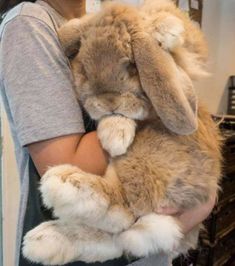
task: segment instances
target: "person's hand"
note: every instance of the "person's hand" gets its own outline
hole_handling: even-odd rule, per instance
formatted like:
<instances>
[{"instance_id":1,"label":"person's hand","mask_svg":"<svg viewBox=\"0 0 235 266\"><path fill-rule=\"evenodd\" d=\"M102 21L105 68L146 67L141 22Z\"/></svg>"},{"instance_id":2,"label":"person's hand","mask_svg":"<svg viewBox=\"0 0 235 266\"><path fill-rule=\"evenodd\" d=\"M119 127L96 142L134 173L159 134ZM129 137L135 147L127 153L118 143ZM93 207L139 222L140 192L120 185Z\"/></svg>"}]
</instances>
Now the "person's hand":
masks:
<instances>
[{"instance_id":1,"label":"person's hand","mask_svg":"<svg viewBox=\"0 0 235 266\"><path fill-rule=\"evenodd\" d=\"M181 210L173 208L168 207L156 209L157 214L170 215L177 217L181 223L183 232L185 234L192 230L192 229L203 221L207 218L213 209L214 206L216 202L216 195L213 195L206 203L199 206L193 209L189 210Z\"/></svg>"}]
</instances>

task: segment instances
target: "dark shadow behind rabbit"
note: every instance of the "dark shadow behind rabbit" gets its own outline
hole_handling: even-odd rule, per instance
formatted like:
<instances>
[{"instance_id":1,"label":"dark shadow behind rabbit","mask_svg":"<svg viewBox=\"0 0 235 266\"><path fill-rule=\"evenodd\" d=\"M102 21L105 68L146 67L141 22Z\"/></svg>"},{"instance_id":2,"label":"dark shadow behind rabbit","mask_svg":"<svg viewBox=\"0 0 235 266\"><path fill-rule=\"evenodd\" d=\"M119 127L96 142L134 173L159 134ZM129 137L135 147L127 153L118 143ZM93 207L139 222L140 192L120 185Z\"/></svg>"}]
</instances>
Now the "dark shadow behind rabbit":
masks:
<instances>
[{"instance_id":1,"label":"dark shadow behind rabbit","mask_svg":"<svg viewBox=\"0 0 235 266\"><path fill-rule=\"evenodd\" d=\"M59 31L61 41L66 53L70 57L78 99L92 118L99 121L97 132L103 146L112 156L110 164L104 177L97 176L84 172L77 167L66 165L51 168L42 178L41 189L43 200L46 206L53 209L58 220L41 224L26 235L23 249L25 256L34 261L49 264L61 264L75 260L82 260L87 262L102 261L118 257L124 252L138 257L163 252L173 255L183 252L196 245L200 225L184 237L179 221L171 216L158 215L153 212L160 207L173 207L183 209L190 209L205 202L217 192L221 171L221 138L217 128L206 109L198 103L193 86L192 79L206 75L205 67L207 49L202 33L186 16L167 0L155 0L150 9L147 5L139 9L115 3L109 4L99 14L87 16L83 19L71 21ZM52 251L44 252L48 245L54 246Z\"/></svg>"}]
</instances>

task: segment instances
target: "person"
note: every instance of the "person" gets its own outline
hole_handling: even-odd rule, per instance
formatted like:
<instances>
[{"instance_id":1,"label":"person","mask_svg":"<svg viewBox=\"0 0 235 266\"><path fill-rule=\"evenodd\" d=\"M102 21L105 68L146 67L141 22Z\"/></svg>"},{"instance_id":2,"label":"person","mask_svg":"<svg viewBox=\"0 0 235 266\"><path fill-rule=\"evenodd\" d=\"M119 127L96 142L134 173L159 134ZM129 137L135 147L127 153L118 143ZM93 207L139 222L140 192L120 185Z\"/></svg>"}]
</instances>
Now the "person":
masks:
<instances>
[{"instance_id":1,"label":"person","mask_svg":"<svg viewBox=\"0 0 235 266\"><path fill-rule=\"evenodd\" d=\"M0 27L0 80L1 94L8 117L15 146L16 156L19 170L21 195L16 244L16 258L15 265L25 266L33 264L24 259L20 251L24 234L43 221L52 218L51 213L42 206L37 188L39 179L45 172L49 166L68 163L76 165L85 171L100 175L104 174L108 161L108 156L99 143L95 129L95 124L78 104L73 89L73 80L69 62L62 50L57 35L58 28L69 19L82 16L86 13L85 0L41 0L24 2L19 0L2 0L0 6L0 14L5 15ZM184 232L189 231L208 216L214 205L215 197L207 203L193 210L188 211L166 208L155 210L159 213L177 215L183 225ZM131 265L159 265L163 266L168 264L167 257L161 255L143 259L132 263ZM121 258L103 263L96 263L91 265L117 266L126 265L131 263L126 258ZM75 265L79 266L88 265L82 262L76 262L68 265Z\"/></svg>"}]
</instances>

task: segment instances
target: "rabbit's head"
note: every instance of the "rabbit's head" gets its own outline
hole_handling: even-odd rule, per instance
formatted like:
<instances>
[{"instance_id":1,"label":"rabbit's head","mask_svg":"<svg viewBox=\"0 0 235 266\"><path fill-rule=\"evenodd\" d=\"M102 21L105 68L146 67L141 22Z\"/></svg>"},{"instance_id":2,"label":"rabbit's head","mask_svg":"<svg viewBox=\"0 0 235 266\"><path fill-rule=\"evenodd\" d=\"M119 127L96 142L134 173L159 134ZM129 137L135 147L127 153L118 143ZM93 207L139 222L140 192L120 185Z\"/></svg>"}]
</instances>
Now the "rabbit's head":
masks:
<instances>
[{"instance_id":1,"label":"rabbit's head","mask_svg":"<svg viewBox=\"0 0 235 266\"><path fill-rule=\"evenodd\" d=\"M194 131L197 127L197 103L196 98L191 81L185 72L176 65L171 55L161 49L146 31L141 27L142 19L135 8L113 3L106 7L103 11L91 18L85 18L85 22L81 21L72 21L60 29L59 35L63 46L68 56L76 53L71 62L75 81L76 89L80 101L92 118L97 120L106 115L115 114L121 114L132 119L143 120L148 116L149 108L153 107L160 118L167 128L178 134L188 134Z\"/></svg>"}]
</instances>

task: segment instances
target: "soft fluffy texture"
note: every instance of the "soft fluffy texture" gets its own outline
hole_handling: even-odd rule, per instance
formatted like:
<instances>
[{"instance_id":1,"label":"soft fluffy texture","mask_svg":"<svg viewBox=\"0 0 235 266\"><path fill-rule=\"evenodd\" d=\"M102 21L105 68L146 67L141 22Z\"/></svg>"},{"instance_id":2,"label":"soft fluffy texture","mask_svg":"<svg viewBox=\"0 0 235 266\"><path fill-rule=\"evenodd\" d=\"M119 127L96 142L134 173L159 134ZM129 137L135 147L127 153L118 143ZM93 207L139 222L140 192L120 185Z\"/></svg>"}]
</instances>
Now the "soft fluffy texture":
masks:
<instances>
[{"instance_id":1,"label":"soft fluffy texture","mask_svg":"<svg viewBox=\"0 0 235 266\"><path fill-rule=\"evenodd\" d=\"M88 247L94 231L94 240L98 247L103 240L105 245L111 234L114 247L121 248L106 256L119 256L119 251L137 256L147 256L154 253L163 252L174 255L178 252L186 252L188 248L195 246L200 226L184 236L181 231L180 223L175 218L152 214L160 206L188 209L206 202L217 192L221 171L221 139L219 131L206 110L198 101L194 91L192 79L198 76L203 76L207 50L203 35L184 13L180 11L168 0L158 0L148 3L139 9L119 4L108 4L99 14L70 22L61 29L59 34L66 53L72 56L71 60L78 98L92 118L99 120L98 133L102 145L113 157L105 175L101 177L86 173L71 165L58 166L49 170L42 179L41 188L43 199L46 205L53 208L60 221L66 221L68 233L73 233L76 227L70 226L70 221L76 220L78 228L84 224L84 230L91 230L85 239ZM80 259L90 263L91 259L86 253L81 255L73 253L71 260ZM26 236L24 251L29 249L32 241L38 241ZM100 257L92 257L93 261L103 261L102 252ZM80 238L78 234L73 241L77 246ZM52 263L48 254L46 263ZM99 233L99 241L96 236L97 229ZM29 252L24 254L30 257Z\"/></svg>"}]
</instances>

